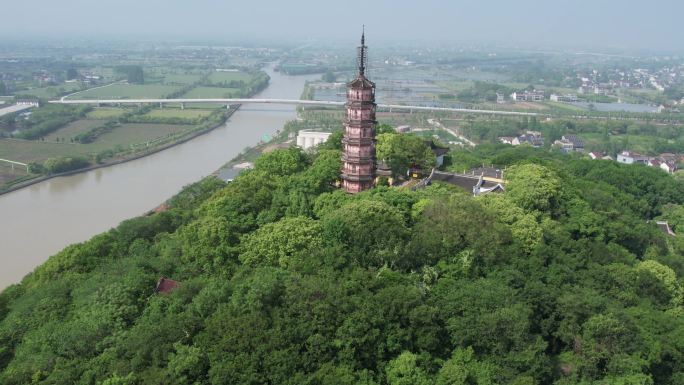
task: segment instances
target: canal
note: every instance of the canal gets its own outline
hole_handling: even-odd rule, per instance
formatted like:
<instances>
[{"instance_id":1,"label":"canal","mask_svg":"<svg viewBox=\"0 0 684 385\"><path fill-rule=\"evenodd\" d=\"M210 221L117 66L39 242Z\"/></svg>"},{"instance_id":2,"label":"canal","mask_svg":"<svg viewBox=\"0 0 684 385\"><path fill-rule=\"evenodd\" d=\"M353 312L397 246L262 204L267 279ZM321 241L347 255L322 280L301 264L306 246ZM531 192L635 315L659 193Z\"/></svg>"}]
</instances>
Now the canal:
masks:
<instances>
[{"instance_id":1,"label":"canal","mask_svg":"<svg viewBox=\"0 0 684 385\"><path fill-rule=\"evenodd\" d=\"M119 224L123 220L143 214L175 194L184 186L212 173L247 147L255 144L265 135L271 135L288 121L296 117L295 106L245 104L223 126L183 144L143 158L113 166L64 177L55 178L0 196L0 290L13 283L19 282L21 278L67 245L84 241ZM287 76L273 71L271 66L267 71L271 77L270 86L254 97L269 98L298 99L307 79L314 79L320 76Z\"/></svg>"}]
</instances>

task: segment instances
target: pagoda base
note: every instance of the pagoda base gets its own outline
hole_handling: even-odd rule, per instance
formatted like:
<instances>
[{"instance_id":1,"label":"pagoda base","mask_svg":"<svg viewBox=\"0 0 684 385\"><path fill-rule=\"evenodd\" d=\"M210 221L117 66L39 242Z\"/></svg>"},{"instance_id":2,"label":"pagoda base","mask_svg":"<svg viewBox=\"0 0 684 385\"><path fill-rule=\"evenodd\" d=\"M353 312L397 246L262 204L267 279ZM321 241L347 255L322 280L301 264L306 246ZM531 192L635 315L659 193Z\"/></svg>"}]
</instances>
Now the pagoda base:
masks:
<instances>
[{"instance_id":1,"label":"pagoda base","mask_svg":"<svg viewBox=\"0 0 684 385\"><path fill-rule=\"evenodd\" d=\"M372 188L374 185L373 181L357 181L343 180L342 187L345 192L355 194Z\"/></svg>"}]
</instances>

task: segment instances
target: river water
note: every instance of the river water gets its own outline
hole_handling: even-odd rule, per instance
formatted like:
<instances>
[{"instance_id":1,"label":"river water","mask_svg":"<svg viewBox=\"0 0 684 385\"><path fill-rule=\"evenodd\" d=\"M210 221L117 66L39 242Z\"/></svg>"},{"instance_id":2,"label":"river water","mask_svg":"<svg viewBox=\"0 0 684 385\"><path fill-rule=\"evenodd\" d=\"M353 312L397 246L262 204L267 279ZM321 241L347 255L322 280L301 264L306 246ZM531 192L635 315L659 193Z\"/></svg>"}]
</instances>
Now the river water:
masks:
<instances>
[{"instance_id":1,"label":"river water","mask_svg":"<svg viewBox=\"0 0 684 385\"><path fill-rule=\"evenodd\" d=\"M55 178L0 196L0 290L19 280L49 257L70 244L84 241L119 224L123 220L143 214L177 193L182 187L212 173L247 147L253 145L266 135L272 135L288 121L296 117L295 106L244 104L225 125L185 143L143 158L113 166L64 177ZM269 68L267 71L271 77L270 85L256 97L269 98L298 99L307 79L314 79L320 76L285 76Z\"/></svg>"}]
</instances>

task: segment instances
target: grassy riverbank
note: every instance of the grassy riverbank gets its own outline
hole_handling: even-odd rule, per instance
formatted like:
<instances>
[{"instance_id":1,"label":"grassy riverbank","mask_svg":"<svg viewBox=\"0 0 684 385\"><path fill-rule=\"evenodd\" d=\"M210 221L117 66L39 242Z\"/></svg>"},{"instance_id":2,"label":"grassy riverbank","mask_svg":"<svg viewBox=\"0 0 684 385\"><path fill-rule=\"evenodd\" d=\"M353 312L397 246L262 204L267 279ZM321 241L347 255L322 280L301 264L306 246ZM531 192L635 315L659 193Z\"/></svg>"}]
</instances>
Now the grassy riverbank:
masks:
<instances>
[{"instance_id":1,"label":"grassy riverbank","mask_svg":"<svg viewBox=\"0 0 684 385\"><path fill-rule=\"evenodd\" d=\"M56 131L42 140L25 140L6 138L0 139L0 154L9 159L30 164L28 173L25 168L4 166L0 170L0 193L14 190L54 175L46 165L52 162L73 159L81 159L85 161L78 163L80 168L87 169L114 164L144 156L183 142L223 124L237 108L230 109L202 110L185 112L184 110L142 111L135 116L147 117L150 121L157 116L161 119L191 117L196 124L123 123L119 121L112 123L112 129L96 136L91 143L80 143L75 139L85 133L102 128L102 121L84 119L75 121ZM70 172L76 170L60 170Z\"/></svg>"},{"instance_id":2,"label":"grassy riverbank","mask_svg":"<svg viewBox=\"0 0 684 385\"><path fill-rule=\"evenodd\" d=\"M52 171L45 165L64 164L80 168L98 166L137 157L177 143L221 125L234 112L219 105L209 104L182 109L180 105L167 105L162 108L150 105L140 106L108 106L98 107L57 105L44 103L41 107L33 109L28 113L4 117L0 122L0 158L31 165L26 172L26 166L21 173L8 167L0 168L0 192L5 192L26 184L31 180L51 175ZM266 87L269 81L268 75L262 71L211 71L198 69L190 72L166 71L152 71L142 84L126 84L121 82L92 88L68 95L67 99L91 99L172 98L180 96L194 98L250 97ZM65 94L66 89L56 93L33 95L46 98ZM74 88L68 91L78 91Z\"/></svg>"}]
</instances>

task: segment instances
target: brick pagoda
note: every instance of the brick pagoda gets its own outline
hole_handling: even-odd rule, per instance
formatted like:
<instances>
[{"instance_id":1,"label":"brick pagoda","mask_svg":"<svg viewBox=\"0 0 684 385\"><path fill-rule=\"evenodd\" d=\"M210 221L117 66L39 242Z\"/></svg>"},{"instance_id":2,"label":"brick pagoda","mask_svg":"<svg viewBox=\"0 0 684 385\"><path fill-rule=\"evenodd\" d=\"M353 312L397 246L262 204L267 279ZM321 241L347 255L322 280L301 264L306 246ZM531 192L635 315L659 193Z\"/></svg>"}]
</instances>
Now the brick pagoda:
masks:
<instances>
[{"instance_id":1,"label":"brick pagoda","mask_svg":"<svg viewBox=\"0 0 684 385\"><path fill-rule=\"evenodd\" d=\"M344 123L345 129L343 141L343 149L342 188L349 193L356 193L372 188L374 183L375 159L375 129L376 121L375 84L366 78L365 73L367 62L367 48L365 44L365 32L361 39L361 45L358 49L358 76L347 85L346 119Z\"/></svg>"}]
</instances>

